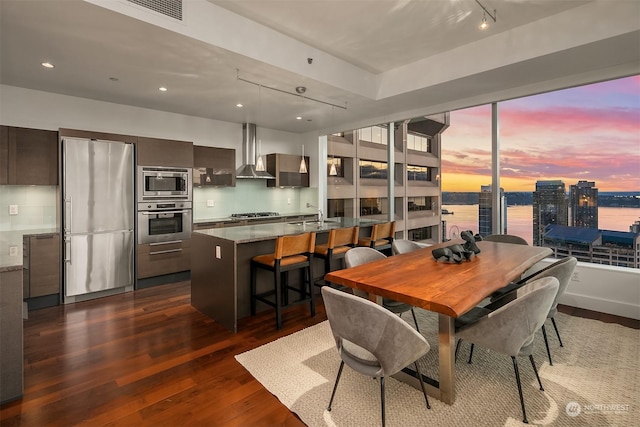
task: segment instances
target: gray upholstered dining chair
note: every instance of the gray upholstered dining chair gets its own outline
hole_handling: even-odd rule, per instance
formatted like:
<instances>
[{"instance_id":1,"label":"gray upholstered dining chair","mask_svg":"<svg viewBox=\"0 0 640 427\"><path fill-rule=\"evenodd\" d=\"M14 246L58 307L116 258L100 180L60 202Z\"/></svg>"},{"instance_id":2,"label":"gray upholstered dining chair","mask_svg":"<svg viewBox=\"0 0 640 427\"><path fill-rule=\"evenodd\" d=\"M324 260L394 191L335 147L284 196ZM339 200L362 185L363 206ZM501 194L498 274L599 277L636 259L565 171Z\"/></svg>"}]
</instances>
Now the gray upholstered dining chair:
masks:
<instances>
[{"instance_id":1,"label":"gray upholstered dining chair","mask_svg":"<svg viewBox=\"0 0 640 427\"><path fill-rule=\"evenodd\" d=\"M532 274L521 281L525 284L544 277L555 277L559 282L559 288L547 317L551 320L561 347L564 347L554 318L558 311L557 308L559 298L564 294L577 265L577 259L574 257L567 257L557 261L543 269ZM542 331L545 344L550 365L553 365L547 336L544 324L542 324Z\"/></svg>"},{"instance_id":2,"label":"gray upholstered dining chair","mask_svg":"<svg viewBox=\"0 0 640 427\"><path fill-rule=\"evenodd\" d=\"M423 380L417 361L431 349L428 341L405 322L392 313L371 301L328 287L323 287L321 290L328 319L341 360L327 411L331 411L334 398L345 363L359 373L375 378L380 378L382 426L385 426L385 378L398 372L413 362L428 409L430 407Z\"/></svg>"},{"instance_id":3,"label":"gray upholstered dining chair","mask_svg":"<svg viewBox=\"0 0 640 427\"><path fill-rule=\"evenodd\" d=\"M544 390L538 374L533 355L533 345L535 334L542 326L551 308L559 287L558 279L554 277L546 277L530 282L516 291L517 297L496 310L488 313L473 323L462 326L456 331L456 336L462 340L468 341L494 351L511 356L514 368L523 416L523 422L528 423L517 361L517 356L528 356L539 384L540 390Z\"/></svg>"},{"instance_id":4,"label":"gray upholstered dining chair","mask_svg":"<svg viewBox=\"0 0 640 427\"><path fill-rule=\"evenodd\" d=\"M362 247L357 247L348 250L345 254L345 264L347 268L358 266L364 264L380 259L386 258L386 255L372 248ZM413 306L387 298L383 298L382 306L388 310L400 316L405 312L410 310L417 330L419 333L419 328L418 323ZM353 288L354 295L367 299L368 295L367 293Z\"/></svg>"},{"instance_id":5,"label":"gray upholstered dining chair","mask_svg":"<svg viewBox=\"0 0 640 427\"><path fill-rule=\"evenodd\" d=\"M506 234L494 234L486 236L483 240L496 242L516 244L524 245L528 245L525 239L519 236Z\"/></svg>"},{"instance_id":6,"label":"gray upholstered dining chair","mask_svg":"<svg viewBox=\"0 0 640 427\"><path fill-rule=\"evenodd\" d=\"M393 241L392 246L392 254L395 255L411 252L421 248L431 246L428 244L415 242L410 240L402 239L398 239Z\"/></svg>"},{"instance_id":7,"label":"gray upholstered dining chair","mask_svg":"<svg viewBox=\"0 0 640 427\"><path fill-rule=\"evenodd\" d=\"M468 314L461 317L457 322L458 326L465 324L471 323L481 316L502 306L511 300L516 298L517 290L534 280L546 277L554 277L558 279L559 283L559 288L551 308L547 316L551 320L561 347L563 344L554 318L558 311L557 308L559 298L564 294L572 276L577 264L576 258L572 257L566 257L555 262L546 267L531 274L519 281L511 284L497 291L492 295L490 303L483 307L476 307ZM541 328L550 365L553 365L551 354L545 327L543 323ZM469 363L471 363L473 351L473 345L472 345L469 358Z\"/></svg>"}]
</instances>

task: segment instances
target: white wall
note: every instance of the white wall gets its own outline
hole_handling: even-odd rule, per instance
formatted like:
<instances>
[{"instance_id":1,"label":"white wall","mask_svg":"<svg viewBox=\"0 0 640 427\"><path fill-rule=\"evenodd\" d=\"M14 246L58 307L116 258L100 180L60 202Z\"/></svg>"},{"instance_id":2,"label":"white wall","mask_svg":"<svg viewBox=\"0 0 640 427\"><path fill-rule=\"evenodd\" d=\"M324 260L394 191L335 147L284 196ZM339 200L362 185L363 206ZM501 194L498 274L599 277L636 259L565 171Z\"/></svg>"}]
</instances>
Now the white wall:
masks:
<instances>
[{"instance_id":1,"label":"white wall","mask_svg":"<svg viewBox=\"0 0 640 427\"><path fill-rule=\"evenodd\" d=\"M640 319L640 269L635 269L594 264L582 262L578 262L576 269L564 295L559 300L560 304L636 319ZM531 272L543 268L557 260L549 258L540 262Z\"/></svg>"},{"instance_id":2,"label":"white wall","mask_svg":"<svg viewBox=\"0 0 640 427\"><path fill-rule=\"evenodd\" d=\"M242 124L233 123L99 101L44 92L4 85L0 85L0 123L5 125L52 130L66 128L190 141L197 145L236 148L236 165L240 166L242 155ZM275 152L290 154L300 153L303 135L258 127L258 133L263 154ZM306 154L316 157L311 150Z\"/></svg>"}]
</instances>

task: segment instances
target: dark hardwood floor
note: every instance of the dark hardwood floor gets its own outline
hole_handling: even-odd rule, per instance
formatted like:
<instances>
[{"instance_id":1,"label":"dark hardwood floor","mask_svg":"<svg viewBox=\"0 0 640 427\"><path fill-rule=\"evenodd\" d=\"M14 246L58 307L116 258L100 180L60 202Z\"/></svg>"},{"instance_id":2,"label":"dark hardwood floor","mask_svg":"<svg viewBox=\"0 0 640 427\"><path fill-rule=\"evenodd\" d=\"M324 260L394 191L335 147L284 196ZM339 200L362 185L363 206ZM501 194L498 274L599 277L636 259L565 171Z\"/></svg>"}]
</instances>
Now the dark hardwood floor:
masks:
<instances>
[{"instance_id":1,"label":"dark hardwood floor","mask_svg":"<svg viewBox=\"0 0 640 427\"><path fill-rule=\"evenodd\" d=\"M273 310L242 320L238 334L233 334L191 306L189 282L150 288L90 301L32 311L24 324L25 389L23 398L3 405L0 410L1 427L18 426L160 426L196 425L201 426L299 426L304 424L251 376L233 357L238 354L325 320L326 314L320 301L314 318L310 317L307 305L294 307L284 313L282 331L276 331Z\"/></svg>"},{"instance_id":2,"label":"dark hardwood floor","mask_svg":"<svg viewBox=\"0 0 640 427\"><path fill-rule=\"evenodd\" d=\"M231 333L190 306L189 282L154 287L86 302L31 311L24 324L25 392L23 398L3 405L0 409L1 427L20 426L267 426L302 426L302 422L254 379L233 357L238 354L325 320L326 316L322 303L318 303L316 317L310 318L307 306L297 306L285 312L282 331L276 331L274 313L270 310L241 322L238 335ZM574 315L619 323L639 329L639 321L561 306L561 311Z\"/></svg>"}]
</instances>

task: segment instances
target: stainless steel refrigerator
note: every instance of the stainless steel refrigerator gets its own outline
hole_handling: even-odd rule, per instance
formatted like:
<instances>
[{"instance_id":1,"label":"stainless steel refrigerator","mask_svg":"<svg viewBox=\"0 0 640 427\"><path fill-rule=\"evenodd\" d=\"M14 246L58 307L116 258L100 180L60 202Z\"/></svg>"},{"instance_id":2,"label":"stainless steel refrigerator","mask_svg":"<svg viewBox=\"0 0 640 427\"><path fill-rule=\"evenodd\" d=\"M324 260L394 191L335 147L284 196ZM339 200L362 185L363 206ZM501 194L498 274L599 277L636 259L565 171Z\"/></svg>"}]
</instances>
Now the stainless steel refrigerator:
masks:
<instances>
[{"instance_id":1,"label":"stainless steel refrigerator","mask_svg":"<svg viewBox=\"0 0 640 427\"><path fill-rule=\"evenodd\" d=\"M62 207L64 242L63 254L64 302L68 303L134 289L134 166L133 145L121 142L63 137L62 142Z\"/></svg>"}]
</instances>

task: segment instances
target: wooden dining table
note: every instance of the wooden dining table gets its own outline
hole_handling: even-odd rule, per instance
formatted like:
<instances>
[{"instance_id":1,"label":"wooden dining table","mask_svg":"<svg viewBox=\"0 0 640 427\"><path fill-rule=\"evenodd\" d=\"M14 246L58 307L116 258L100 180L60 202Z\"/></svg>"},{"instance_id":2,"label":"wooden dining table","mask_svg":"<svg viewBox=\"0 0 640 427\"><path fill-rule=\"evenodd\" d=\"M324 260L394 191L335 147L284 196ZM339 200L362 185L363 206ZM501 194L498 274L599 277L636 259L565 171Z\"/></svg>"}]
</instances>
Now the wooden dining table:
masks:
<instances>
[{"instance_id":1,"label":"wooden dining table","mask_svg":"<svg viewBox=\"0 0 640 427\"><path fill-rule=\"evenodd\" d=\"M388 298L438 313L438 323L439 379L429 381L428 393L447 404L453 404L455 397L455 320L475 307L494 292L520 277L529 268L552 253L550 248L485 241L476 242L481 251L471 259L456 263L447 263L435 260L432 255L433 249L465 242L454 240L419 249L408 253L392 256L356 267L330 272L325 277L326 281L367 292L372 300L381 304L383 298Z\"/></svg>"}]
</instances>

